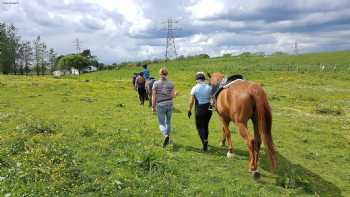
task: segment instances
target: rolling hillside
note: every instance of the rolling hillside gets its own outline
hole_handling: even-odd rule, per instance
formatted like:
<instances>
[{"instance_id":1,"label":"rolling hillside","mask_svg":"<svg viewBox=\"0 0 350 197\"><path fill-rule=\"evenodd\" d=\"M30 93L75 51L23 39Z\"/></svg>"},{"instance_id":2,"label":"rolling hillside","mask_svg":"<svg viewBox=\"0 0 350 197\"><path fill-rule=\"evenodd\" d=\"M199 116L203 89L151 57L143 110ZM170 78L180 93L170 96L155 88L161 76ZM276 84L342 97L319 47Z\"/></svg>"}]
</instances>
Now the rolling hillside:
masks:
<instances>
[{"instance_id":1,"label":"rolling hillside","mask_svg":"<svg viewBox=\"0 0 350 197\"><path fill-rule=\"evenodd\" d=\"M58 79L50 77L0 76L0 194L15 196L138 196L313 196L350 196L350 51L329 53L307 54L298 56L252 57L235 57L179 60L167 62L170 77L180 95L175 99L171 145L164 150L161 146L162 138L158 128L156 117L147 106L139 106L136 93L131 86L131 74L142 69L134 67L111 71L105 71ZM248 171L248 149L232 124L231 128L236 157L230 159L226 158L226 147L220 147L218 142L221 135L221 126L215 113L210 123L209 152L203 154L193 119L188 119L186 113L189 92L194 83L194 74L198 71L212 72L219 71L227 74L242 73L246 78L262 85L267 92L273 111L273 125L272 132L278 155L278 170L270 173L264 149L261 153L260 171L263 177L258 181L253 180ZM151 75L157 76L158 70L164 63L150 65Z\"/></svg>"}]
</instances>

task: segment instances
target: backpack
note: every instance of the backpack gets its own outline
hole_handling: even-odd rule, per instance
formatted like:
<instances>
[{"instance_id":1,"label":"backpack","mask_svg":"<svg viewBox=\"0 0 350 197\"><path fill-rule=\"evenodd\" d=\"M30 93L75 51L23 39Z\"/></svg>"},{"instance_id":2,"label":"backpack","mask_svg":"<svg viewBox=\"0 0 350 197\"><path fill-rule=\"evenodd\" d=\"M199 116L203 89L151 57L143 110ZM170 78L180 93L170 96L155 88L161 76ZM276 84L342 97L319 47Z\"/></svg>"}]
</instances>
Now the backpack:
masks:
<instances>
[{"instance_id":1,"label":"backpack","mask_svg":"<svg viewBox=\"0 0 350 197\"><path fill-rule=\"evenodd\" d=\"M140 85L144 85L145 83L145 78L143 76L139 76L137 80L137 84Z\"/></svg>"}]
</instances>

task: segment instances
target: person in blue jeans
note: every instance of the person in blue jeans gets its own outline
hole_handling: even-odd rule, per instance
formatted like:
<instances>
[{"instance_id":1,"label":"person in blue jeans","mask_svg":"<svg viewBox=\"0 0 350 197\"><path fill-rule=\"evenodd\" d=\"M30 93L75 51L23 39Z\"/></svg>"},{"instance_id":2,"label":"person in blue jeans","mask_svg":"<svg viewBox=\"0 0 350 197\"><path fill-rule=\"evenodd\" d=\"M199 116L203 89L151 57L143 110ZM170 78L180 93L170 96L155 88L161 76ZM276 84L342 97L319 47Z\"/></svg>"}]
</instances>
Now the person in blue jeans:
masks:
<instances>
[{"instance_id":1,"label":"person in blue jeans","mask_svg":"<svg viewBox=\"0 0 350 197\"><path fill-rule=\"evenodd\" d=\"M176 92L175 92L173 83L169 80L167 78L168 74L168 70L165 68L161 68L159 72L160 76L160 80L158 80L153 84L152 91L152 110L153 112L157 111L157 113L159 125L160 130L164 137L163 142L163 146L164 148L169 144L171 128L171 122L173 102L173 98L176 96Z\"/></svg>"},{"instance_id":2,"label":"person in blue jeans","mask_svg":"<svg viewBox=\"0 0 350 197\"><path fill-rule=\"evenodd\" d=\"M212 111L210 109L210 94L212 89L209 85L205 83L205 76L203 72L198 72L195 77L197 83L196 84L191 90L191 94L188 111L188 118L190 118L192 114L192 109L194 102L195 104L195 117L196 127L203 146L203 151L206 152L208 151L208 138L209 130L208 128L210 119L212 115Z\"/></svg>"}]
</instances>

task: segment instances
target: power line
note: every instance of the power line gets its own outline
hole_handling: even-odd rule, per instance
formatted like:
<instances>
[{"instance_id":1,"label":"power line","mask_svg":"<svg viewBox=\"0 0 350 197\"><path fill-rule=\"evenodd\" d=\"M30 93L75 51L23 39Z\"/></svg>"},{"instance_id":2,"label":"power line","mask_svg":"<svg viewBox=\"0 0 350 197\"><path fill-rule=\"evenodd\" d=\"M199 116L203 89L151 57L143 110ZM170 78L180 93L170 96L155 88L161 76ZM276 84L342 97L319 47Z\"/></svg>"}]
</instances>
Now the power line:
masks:
<instances>
[{"instance_id":1,"label":"power line","mask_svg":"<svg viewBox=\"0 0 350 197\"><path fill-rule=\"evenodd\" d=\"M167 28L165 29L167 32L166 44L165 59L167 60L171 58L171 51L176 58L177 56L177 54L175 42L175 31L178 30L175 26L178 22L178 21L171 18L167 18L169 19L165 22L163 22L163 24L165 23L167 24Z\"/></svg>"},{"instance_id":2,"label":"power line","mask_svg":"<svg viewBox=\"0 0 350 197\"><path fill-rule=\"evenodd\" d=\"M7 1L3 1L2 4L7 5L12 5L19 4L19 2L13 2Z\"/></svg>"},{"instance_id":3,"label":"power line","mask_svg":"<svg viewBox=\"0 0 350 197\"><path fill-rule=\"evenodd\" d=\"M76 53L79 54L81 50L81 46L82 42L77 38L73 41L74 46L76 50Z\"/></svg>"},{"instance_id":4,"label":"power line","mask_svg":"<svg viewBox=\"0 0 350 197\"><path fill-rule=\"evenodd\" d=\"M5 7L3 9L7 11L6 7L8 6L17 5L20 3L17 1L2 1L2 5Z\"/></svg>"}]
</instances>

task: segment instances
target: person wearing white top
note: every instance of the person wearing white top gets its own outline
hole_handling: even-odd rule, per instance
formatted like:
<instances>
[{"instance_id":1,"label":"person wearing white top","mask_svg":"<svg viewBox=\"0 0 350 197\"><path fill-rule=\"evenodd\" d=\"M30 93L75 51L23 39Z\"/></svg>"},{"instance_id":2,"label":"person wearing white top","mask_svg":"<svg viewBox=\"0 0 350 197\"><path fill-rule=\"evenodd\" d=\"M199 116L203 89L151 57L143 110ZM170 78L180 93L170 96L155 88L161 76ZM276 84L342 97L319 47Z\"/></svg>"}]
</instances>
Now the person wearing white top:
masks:
<instances>
[{"instance_id":1,"label":"person wearing white top","mask_svg":"<svg viewBox=\"0 0 350 197\"><path fill-rule=\"evenodd\" d=\"M195 77L197 84L192 88L191 93L188 111L188 118L190 118L192 114L192 108L194 103L195 105L195 115L196 127L203 146L203 151L206 152L208 151L208 136L209 132L208 127L210 119L212 115L212 111L210 109L209 111L210 105L210 99L211 87L207 84L205 82L205 76L203 72L198 72Z\"/></svg>"}]
</instances>

